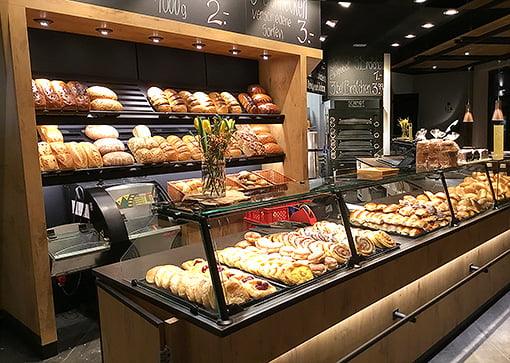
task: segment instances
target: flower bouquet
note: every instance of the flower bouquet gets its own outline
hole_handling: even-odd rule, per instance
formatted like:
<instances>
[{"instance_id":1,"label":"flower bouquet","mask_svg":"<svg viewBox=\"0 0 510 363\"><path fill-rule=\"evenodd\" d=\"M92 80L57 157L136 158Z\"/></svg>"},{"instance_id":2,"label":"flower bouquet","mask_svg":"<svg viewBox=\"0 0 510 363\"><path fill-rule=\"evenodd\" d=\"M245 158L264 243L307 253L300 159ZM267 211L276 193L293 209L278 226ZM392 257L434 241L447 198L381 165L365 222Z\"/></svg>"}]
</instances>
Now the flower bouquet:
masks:
<instances>
[{"instance_id":1,"label":"flower bouquet","mask_svg":"<svg viewBox=\"0 0 510 363\"><path fill-rule=\"evenodd\" d=\"M230 119L219 116L213 116L212 121L207 118L197 117L194 121L194 125L197 131L197 140L203 156L202 161L202 194L207 197L215 198L222 197L226 195L225 153L230 143L232 136L235 131L235 121Z\"/></svg>"}]
</instances>

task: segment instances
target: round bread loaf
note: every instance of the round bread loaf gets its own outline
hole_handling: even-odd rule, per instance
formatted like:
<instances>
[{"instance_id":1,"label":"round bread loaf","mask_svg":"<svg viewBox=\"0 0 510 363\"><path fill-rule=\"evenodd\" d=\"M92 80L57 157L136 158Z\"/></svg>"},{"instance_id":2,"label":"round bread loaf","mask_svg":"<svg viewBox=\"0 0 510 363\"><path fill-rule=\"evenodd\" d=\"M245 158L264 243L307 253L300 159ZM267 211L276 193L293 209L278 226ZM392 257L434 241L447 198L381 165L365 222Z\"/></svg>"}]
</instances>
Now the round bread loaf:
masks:
<instances>
[{"instance_id":1,"label":"round bread loaf","mask_svg":"<svg viewBox=\"0 0 510 363\"><path fill-rule=\"evenodd\" d=\"M94 141L94 144L98 149L100 153L104 156L106 154L114 152L120 152L125 150L125 147L122 141L112 138L105 138Z\"/></svg>"},{"instance_id":2,"label":"round bread loaf","mask_svg":"<svg viewBox=\"0 0 510 363\"><path fill-rule=\"evenodd\" d=\"M117 130L113 127L108 125L88 125L85 129L84 134L89 138L93 140L96 140L104 138L118 138L119 134Z\"/></svg>"},{"instance_id":3,"label":"round bread loaf","mask_svg":"<svg viewBox=\"0 0 510 363\"><path fill-rule=\"evenodd\" d=\"M117 152L113 152L103 155L103 160L104 166L119 166L130 165L134 163L134 159L132 155L126 152L118 151Z\"/></svg>"},{"instance_id":4,"label":"round bread loaf","mask_svg":"<svg viewBox=\"0 0 510 363\"><path fill-rule=\"evenodd\" d=\"M87 93L90 99L90 100L101 99L105 99L118 100L118 98L115 92L114 92L110 89L106 87L98 86L94 86L87 88Z\"/></svg>"},{"instance_id":5,"label":"round bread loaf","mask_svg":"<svg viewBox=\"0 0 510 363\"><path fill-rule=\"evenodd\" d=\"M121 103L116 100L103 98L98 98L100 99L95 99L90 103L91 110L104 111L122 111L123 107Z\"/></svg>"},{"instance_id":6,"label":"round bread loaf","mask_svg":"<svg viewBox=\"0 0 510 363\"><path fill-rule=\"evenodd\" d=\"M138 125L133 128L132 132L135 137L152 137L150 129L145 125Z\"/></svg>"}]
</instances>

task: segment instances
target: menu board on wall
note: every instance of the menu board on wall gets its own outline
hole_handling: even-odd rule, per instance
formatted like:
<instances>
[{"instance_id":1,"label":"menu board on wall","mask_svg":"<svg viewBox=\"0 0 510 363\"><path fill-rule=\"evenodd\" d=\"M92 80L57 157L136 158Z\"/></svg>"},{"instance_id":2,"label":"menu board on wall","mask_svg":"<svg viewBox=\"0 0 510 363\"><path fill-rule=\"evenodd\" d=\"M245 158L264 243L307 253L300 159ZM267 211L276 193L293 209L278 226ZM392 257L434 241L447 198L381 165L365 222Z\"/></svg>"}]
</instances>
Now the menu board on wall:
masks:
<instances>
[{"instance_id":1,"label":"menu board on wall","mask_svg":"<svg viewBox=\"0 0 510 363\"><path fill-rule=\"evenodd\" d=\"M335 58L328 60L328 97L357 97L382 96L383 92L383 68L384 64L382 60L376 58L360 57L352 57L348 58Z\"/></svg>"},{"instance_id":2,"label":"menu board on wall","mask_svg":"<svg viewBox=\"0 0 510 363\"><path fill-rule=\"evenodd\" d=\"M275 40L311 47L320 48L320 1L314 0L74 0L87 3L168 19L251 35L263 38Z\"/></svg>"},{"instance_id":3,"label":"menu board on wall","mask_svg":"<svg viewBox=\"0 0 510 363\"><path fill-rule=\"evenodd\" d=\"M321 61L313 71L307 78L307 91L310 92L319 94L324 95L326 94L327 86L327 66L325 62Z\"/></svg>"}]
</instances>

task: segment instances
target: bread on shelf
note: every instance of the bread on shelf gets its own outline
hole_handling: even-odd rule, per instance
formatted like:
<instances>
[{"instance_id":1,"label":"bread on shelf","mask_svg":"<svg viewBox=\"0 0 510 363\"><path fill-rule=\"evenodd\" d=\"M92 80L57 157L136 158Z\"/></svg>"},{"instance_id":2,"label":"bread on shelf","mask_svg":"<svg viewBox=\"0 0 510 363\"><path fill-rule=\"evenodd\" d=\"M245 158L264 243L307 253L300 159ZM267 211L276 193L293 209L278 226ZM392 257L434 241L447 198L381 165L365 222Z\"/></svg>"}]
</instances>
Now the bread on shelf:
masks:
<instances>
[{"instance_id":1,"label":"bread on shelf","mask_svg":"<svg viewBox=\"0 0 510 363\"><path fill-rule=\"evenodd\" d=\"M123 142L115 138L103 138L95 141L94 144L102 155L104 156L106 154L114 152L122 152L125 150L125 146Z\"/></svg>"},{"instance_id":2,"label":"bread on shelf","mask_svg":"<svg viewBox=\"0 0 510 363\"><path fill-rule=\"evenodd\" d=\"M64 140L62 133L60 131L56 125L45 125L43 126L37 126L37 130L40 138L41 138L41 140L49 143L54 142L63 142Z\"/></svg>"},{"instance_id":3,"label":"bread on shelf","mask_svg":"<svg viewBox=\"0 0 510 363\"><path fill-rule=\"evenodd\" d=\"M77 110L77 102L75 97L65 82L57 80L51 81L51 86L54 92L58 94L62 102L62 110Z\"/></svg>"},{"instance_id":4,"label":"bread on shelf","mask_svg":"<svg viewBox=\"0 0 510 363\"><path fill-rule=\"evenodd\" d=\"M90 99L87 92L87 88L81 83L77 81L68 81L67 85L71 93L74 97L76 101L76 106L78 111L88 111L90 108Z\"/></svg>"},{"instance_id":5,"label":"bread on shelf","mask_svg":"<svg viewBox=\"0 0 510 363\"><path fill-rule=\"evenodd\" d=\"M91 110L102 111L120 111L124 110L122 105L119 101L111 99L102 98L98 98L91 101L90 106Z\"/></svg>"},{"instance_id":6,"label":"bread on shelf","mask_svg":"<svg viewBox=\"0 0 510 363\"><path fill-rule=\"evenodd\" d=\"M87 167L90 168L99 168L103 166L103 161L101 153L99 151L95 145L89 142L81 142L80 144L85 153L87 157Z\"/></svg>"},{"instance_id":7,"label":"bread on shelf","mask_svg":"<svg viewBox=\"0 0 510 363\"><path fill-rule=\"evenodd\" d=\"M182 96L176 91L170 88L166 88L163 92L169 103L172 112L187 112L188 110L186 102Z\"/></svg>"},{"instance_id":8,"label":"bread on shelf","mask_svg":"<svg viewBox=\"0 0 510 363\"><path fill-rule=\"evenodd\" d=\"M257 106L249 94L245 93L241 93L238 95L238 99L243 108L245 109L247 113L256 114L258 113L258 108Z\"/></svg>"},{"instance_id":9,"label":"bread on shelf","mask_svg":"<svg viewBox=\"0 0 510 363\"><path fill-rule=\"evenodd\" d=\"M232 113L237 114L242 113L242 108L237 99L230 93L225 91L226 92L221 92L220 96L221 96L229 108L229 112Z\"/></svg>"},{"instance_id":10,"label":"bread on shelf","mask_svg":"<svg viewBox=\"0 0 510 363\"><path fill-rule=\"evenodd\" d=\"M33 96L34 106L36 110L42 110L46 109L46 100L43 92L33 79L32 80L32 92Z\"/></svg>"},{"instance_id":11,"label":"bread on shelf","mask_svg":"<svg viewBox=\"0 0 510 363\"><path fill-rule=\"evenodd\" d=\"M87 155L82 145L81 145L76 142L68 142L70 143L65 143L67 150L72 157L75 169L80 169L87 168L88 166L88 162Z\"/></svg>"},{"instance_id":12,"label":"bread on shelf","mask_svg":"<svg viewBox=\"0 0 510 363\"><path fill-rule=\"evenodd\" d=\"M192 93L188 91L180 91L178 94L185 100L188 112L197 113L202 113L206 112L205 108L204 107Z\"/></svg>"},{"instance_id":13,"label":"bread on shelf","mask_svg":"<svg viewBox=\"0 0 510 363\"><path fill-rule=\"evenodd\" d=\"M109 125L89 125L85 128L84 132L87 137L93 140L103 139L104 138L113 138L115 139L119 137L119 134L117 130L113 127Z\"/></svg>"},{"instance_id":14,"label":"bread on shelf","mask_svg":"<svg viewBox=\"0 0 510 363\"><path fill-rule=\"evenodd\" d=\"M126 152L120 151L116 151L114 152L110 152L104 155L103 156L103 162L104 166L125 166L134 164L134 159L132 155Z\"/></svg>"},{"instance_id":15,"label":"bread on shelf","mask_svg":"<svg viewBox=\"0 0 510 363\"><path fill-rule=\"evenodd\" d=\"M217 111L215 105L209 95L203 92L198 91L200 92L195 92L193 93L193 97L199 102L203 110L202 112L209 113L215 113L220 111Z\"/></svg>"},{"instance_id":16,"label":"bread on shelf","mask_svg":"<svg viewBox=\"0 0 510 363\"><path fill-rule=\"evenodd\" d=\"M213 103L215 107L217 113L224 114L225 114L230 112L230 108L227 104L223 97L217 92L212 92L208 94Z\"/></svg>"},{"instance_id":17,"label":"bread on shelf","mask_svg":"<svg viewBox=\"0 0 510 363\"><path fill-rule=\"evenodd\" d=\"M110 89L106 87L100 86L92 86L87 88L87 93L91 101L92 100L101 99L105 99L118 100L118 97L116 93Z\"/></svg>"},{"instance_id":18,"label":"bread on shelf","mask_svg":"<svg viewBox=\"0 0 510 363\"><path fill-rule=\"evenodd\" d=\"M53 88L50 80L46 79L36 79L35 81L36 85L39 90L44 96L46 104L46 109L51 110L61 110L63 107L63 102L59 95Z\"/></svg>"}]
</instances>

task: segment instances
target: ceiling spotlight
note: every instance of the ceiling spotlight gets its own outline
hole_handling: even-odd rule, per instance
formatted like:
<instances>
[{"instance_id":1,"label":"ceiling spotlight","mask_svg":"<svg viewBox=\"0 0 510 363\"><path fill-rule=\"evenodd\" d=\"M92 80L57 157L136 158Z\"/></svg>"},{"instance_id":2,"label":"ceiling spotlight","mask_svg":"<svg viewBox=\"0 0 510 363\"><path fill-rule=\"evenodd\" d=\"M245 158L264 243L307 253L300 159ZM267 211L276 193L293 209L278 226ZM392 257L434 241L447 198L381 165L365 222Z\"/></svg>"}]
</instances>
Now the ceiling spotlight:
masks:
<instances>
[{"instance_id":1,"label":"ceiling spotlight","mask_svg":"<svg viewBox=\"0 0 510 363\"><path fill-rule=\"evenodd\" d=\"M241 50L238 48L234 46L233 45L232 49L229 50L229 52L233 55L237 55L241 53Z\"/></svg>"},{"instance_id":2,"label":"ceiling spotlight","mask_svg":"<svg viewBox=\"0 0 510 363\"><path fill-rule=\"evenodd\" d=\"M324 23L328 26L332 28L335 28L338 22L338 20L328 20Z\"/></svg>"},{"instance_id":3,"label":"ceiling spotlight","mask_svg":"<svg viewBox=\"0 0 510 363\"><path fill-rule=\"evenodd\" d=\"M427 29L433 28L435 25L432 23L429 22L424 24L420 27Z\"/></svg>"},{"instance_id":4,"label":"ceiling spotlight","mask_svg":"<svg viewBox=\"0 0 510 363\"><path fill-rule=\"evenodd\" d=\"M338 4L344 8L349 8L351 6L351 2L340 2L342 1L338 2Z\"/></svg>"},{"instance_id":5,"label":"ceiling spotlight","mask_svg":"<svg viewBox=\"0 0 510 363\"><path fill-rule=\"evenodd\" d=\"M456 15L460 12L456 9L451 8L453 9L448 9L443 12L444 15L451 16Z\"/></svg>"},{"instance_id":6,"label":"ceiling spotlight","mask_svg":"<svg viewBox=\"0 0 510 363\"><path fill-rule=\"evenodd\" d=\"M101 35L106 36L113 32L113 30L109 28L102 27L100 28L96 28L96 31L100 33Z\"/></svg>"},{"instance_id":7,"label":"ceiling spotlight","mask_svg":"<svg viewBox=\"0 0 510 363\"><path fill-rule=\"evenodd\" d=\"M353 47L358 48L362 48L367 47L367 43L355 43L354 42Z\"/></svg>"},{"instance_id":8,"label":"ceiling spotlight","mask_svg":"<svg viewBox=\"0 0 510 363\"><path fill-rule=\"evenodd\" d=\"M33 20L38 23L39 23L39 25L43 27L47 27L51 25L54 22L50 19L44 18L38 18Z\"/></svg>"},{"instance_id":9,"label":"ceiling spotlight","mask_svg":"<svg viewBox=\"0 0 510 363\"><path fill-rule=\"evenodd\" d=\"M322 42L326 41L327 37L327 35L321 35L319 38L320 41Z\"/></svg>"},{"instance_id":10,"label":"ceiling spotlight","mask_svg":"<svg viewBox=\"0 0 510 363\"><path fill-rule=\"evenodd\" d=\"M149 40L150 40L154 43L160 43L164 38L160 36L154 35L153 36L149 36Z\"/></svg>"},{"instance_id":11,"label":"ceiling spotlight","mask_svg":"<svg viewBox=\"0 0 510 363\"><path fill-rule=\"evenodd\" d=\"M433 65L432 68L433 69L435 69L433 70L437 69L437 65Z\"/></svg>"},{"instance_id":12,"label":"ceiling spotlight","mask_svg":"<svg viewBox=\"0 0 510 363\"><path fill-rule=\"evenodd\" d=\"M261 58L266 61L270 59L271 55L266 51L264 51L263 54L260 55Z\"/></svg>"},{"instance_id":13,"label":"ceiling spotlight","mask_svg":"<svg viewBox=\"0 0 510 363\"><path fill-rule=\"evenodd\" d=\"M414 34L409 34L405 36L405 38L410 39L416 38L416 35Z\"/></svg>"},{"instance_id":14,"label":"ceiling spotlight","mask_svg":"<svg viewBox=\"0 0 510 363\"><path fill-rule=\"evenodd\" d=\"M391 46L394 47L398 47L401 45L399 43L395 42L396 43L392 43Z\"/></svg>"},{"instance_id":15,"label":"ceiling spotlight","mask_svg":"<svg viewBox=\"0 0 510 363\"><path fill-rule=\"evenodd\" d=\"M198 50L202 50L206 45L202 42L199 40L196 41L196 42L191 45L196 48Z\"/></svg>"},{"instance_id":16,"label":"ceiling spotlight","mask_svg":"<svg viewBox=\"0 0 510 363\"><path fill-rule=\"evenodd\" d=\"M467 50L464 54L465 56L469 56L470 54L469 50L468 52Z\"/></svg>"},{"instance_id":17,"label":"ceiling spotlight","mask_svg":"<svg viewBox=\"0 0 510 363\"><path fill-rule=\"evenodd\" d=\"M423 3L427 1L428 0L414 0L415 3Z\"/></svg>"}]
</instances>

